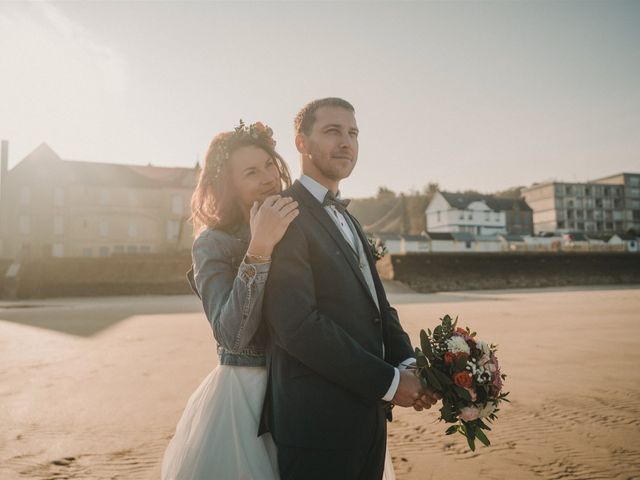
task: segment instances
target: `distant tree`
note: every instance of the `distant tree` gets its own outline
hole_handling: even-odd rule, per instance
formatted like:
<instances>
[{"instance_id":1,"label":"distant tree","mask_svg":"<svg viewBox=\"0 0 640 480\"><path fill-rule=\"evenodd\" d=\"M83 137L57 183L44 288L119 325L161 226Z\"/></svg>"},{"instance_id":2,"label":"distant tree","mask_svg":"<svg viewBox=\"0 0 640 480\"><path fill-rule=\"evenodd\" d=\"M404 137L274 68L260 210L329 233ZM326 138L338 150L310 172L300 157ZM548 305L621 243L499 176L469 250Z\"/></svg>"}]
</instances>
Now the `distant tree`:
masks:
<instances>
[{"instance_id":1,"label":"distant tree","mask_svg":"<svg viewBox=\"0 0 640 480\"><path fill-rule=\"evenodd\" d=\"M518 187L511 187L493 194L497 197L504 198L521 198L521 190L525 187L521 186L516 186Z\"/></svg>"},{"instance_id":2,"label":"distant tree","mask_svg":"<svg viewBox=\"0 0 640 480\"><path fill-rule=\"evenodd\" d=\"M396 193L390 189L385 186L381 186L378 188L377 197L378 199L387 198L394 198L396 197Z\"/></svg>"},{"instance_id":3,"label":"distant tree","mask_svg":"<svg viewBox=\"0 0 640 480\"><path fill-rule=\"evenodd\" d=\"M423 188L423 195L430 197L437 191L440 189L439 183L435 182L430 182L424 187Z\"/></svg>"}]
</instances>

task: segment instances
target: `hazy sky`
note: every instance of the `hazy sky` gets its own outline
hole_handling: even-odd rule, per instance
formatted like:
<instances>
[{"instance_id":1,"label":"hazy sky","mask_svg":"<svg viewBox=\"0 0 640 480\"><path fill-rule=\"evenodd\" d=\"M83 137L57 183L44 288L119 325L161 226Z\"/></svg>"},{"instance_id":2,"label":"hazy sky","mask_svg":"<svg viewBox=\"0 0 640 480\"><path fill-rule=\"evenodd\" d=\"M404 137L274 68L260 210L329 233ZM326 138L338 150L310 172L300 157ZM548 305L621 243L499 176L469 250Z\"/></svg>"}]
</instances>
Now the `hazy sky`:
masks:
<instances>
[{"instance_id":1,"label":"hazy sky","mask_svg":"<svg viewBox=\"0 0 640 480\"><path fill-rule=\"evenodd\" d=\"M9 139L11 166L44 141L65 159L172 166L192 166L202 157L213 134L233 127L239 119L264 121L273 127L280 150L297 177L300 168L293 142L292 117L307 100L327 96L341 96L354 103L361 132L359 165L342 187L346 196L372 195L380 184L402 192L435 181L448 190L474 188L485 192L550 179L579 181L624 171L640 171L640 2L415 2L209 3L201 2L5 2L0 3L0 138Z\"/></svg>"}]
</instances>

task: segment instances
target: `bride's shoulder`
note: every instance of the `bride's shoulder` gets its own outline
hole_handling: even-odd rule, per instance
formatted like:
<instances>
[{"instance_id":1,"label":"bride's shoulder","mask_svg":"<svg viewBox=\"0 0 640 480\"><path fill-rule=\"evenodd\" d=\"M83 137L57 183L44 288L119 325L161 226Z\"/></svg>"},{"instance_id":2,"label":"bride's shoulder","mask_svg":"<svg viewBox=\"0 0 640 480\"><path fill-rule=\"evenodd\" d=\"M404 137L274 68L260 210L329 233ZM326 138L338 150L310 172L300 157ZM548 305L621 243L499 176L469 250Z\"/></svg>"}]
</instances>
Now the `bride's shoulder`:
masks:
<instances>
[{"instance_id":1,"label":"bride's shoulder","mask_svg":"<svg viewBox=\"0 0 640 480\"><path fill-rule=\"evenodd\" d=\"M191 248L193 252L204 251L210 254L216 253L224 256L229 252L234 242L234 237L227 231L217 228L206 227L196 237Z\"/></svg>"}]
</instances>

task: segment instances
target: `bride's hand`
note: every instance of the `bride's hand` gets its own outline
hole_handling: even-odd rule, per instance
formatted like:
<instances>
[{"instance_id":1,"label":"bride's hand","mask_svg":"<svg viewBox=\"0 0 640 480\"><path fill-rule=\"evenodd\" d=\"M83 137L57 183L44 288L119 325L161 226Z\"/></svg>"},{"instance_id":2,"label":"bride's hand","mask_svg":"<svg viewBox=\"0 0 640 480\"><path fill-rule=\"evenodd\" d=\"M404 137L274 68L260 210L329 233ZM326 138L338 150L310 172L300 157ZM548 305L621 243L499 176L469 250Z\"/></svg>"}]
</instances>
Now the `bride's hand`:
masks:
<instances>
[{"instance_id":1,"label":"bride's hand","mask_svg":"<svg viewBox=\"0 0 640 480\"><path fill-rule=\"evenodd\" d=\"M246 254L264 257L269 257L277 243L281 240L289 225L299 214L298 203L290 197L282 197L279 195L268 196L261 205L256 201L253 205L250 212L250 219L251 241Z\"/></svg>"}]
</instances>

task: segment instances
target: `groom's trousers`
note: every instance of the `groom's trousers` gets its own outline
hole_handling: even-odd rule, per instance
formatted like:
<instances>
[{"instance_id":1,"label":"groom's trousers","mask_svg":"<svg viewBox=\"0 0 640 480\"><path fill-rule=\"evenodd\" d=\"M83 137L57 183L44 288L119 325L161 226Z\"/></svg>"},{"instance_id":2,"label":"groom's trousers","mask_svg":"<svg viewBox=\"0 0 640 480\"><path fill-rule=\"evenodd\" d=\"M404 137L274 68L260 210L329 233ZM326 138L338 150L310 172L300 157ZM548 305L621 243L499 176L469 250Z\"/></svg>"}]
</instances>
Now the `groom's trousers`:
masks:
<instances>
[{"instance_id":1,"label":"groom's trousers","mask_svg":"<svg viewBox=\"0 0 640 480\"><path fill-rule=\"evenodd\" d=\"M378 480L383 478L386 448L386 428L387 414L382 403L378 406L376 418L377 422L373 438L364 438L350 449L331 449L329 445L327 449L314 449L294 447L278 444L278 462L281 480ZM336 426L338 432L342 426Z\"/></svg>"}]
</instances>

